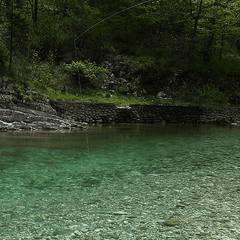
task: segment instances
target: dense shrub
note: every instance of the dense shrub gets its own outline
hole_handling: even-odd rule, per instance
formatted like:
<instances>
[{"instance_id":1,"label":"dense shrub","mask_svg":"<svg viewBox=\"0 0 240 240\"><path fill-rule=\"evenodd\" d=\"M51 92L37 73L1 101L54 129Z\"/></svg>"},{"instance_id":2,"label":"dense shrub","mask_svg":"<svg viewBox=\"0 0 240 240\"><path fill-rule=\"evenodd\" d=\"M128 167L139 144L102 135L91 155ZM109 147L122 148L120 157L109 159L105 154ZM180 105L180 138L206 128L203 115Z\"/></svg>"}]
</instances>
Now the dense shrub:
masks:
<instances>
[{"instance_id":1,"label":"dense shrub","mask_svg":"<svg viewBox=\"0 0 240 240\"><path fill-rule=\"evenodd\" d=\"M167 63L165 59L157 59L144 56L145 57L140 57L133 59L131 66L132 66L132 70L137 77L139 78L140 82L140 87L145 90L148 94L152 94L156 95L160 91L166 86L168 78L170 74L171 70L166 68Z\"/></svg>"},{"instance_id":2,"label":"dense shrub","mask_svg":"<svg viewBox=\"0 0 240 240\"><path fill-rule=\"evenodd\" d=\"M181 92L181 100L187 102L191 102L195 103L199 105L205 106L222 105L226 105L228 102L230 95L221 91L217 88L212 86L203 86L199 88L190 89L186 89Z\"/></svg>"},{"instance_id":3,"label":"dense shrub","mask_svg":"<svg viewBox=\"0 0 240 240\"><path fill-rule=\"evenodd\" d=\"M89 61L80 61L74 62L74 61L70 64L64 64L63 66L67 73L69 73L74 79L76 87L77 86L82 86L80 85L87 86L98 88L102 86L103 84L107 76L106 77L107 72L106 69L98 66L96 64Z\"/></svg>"}]
</instances>

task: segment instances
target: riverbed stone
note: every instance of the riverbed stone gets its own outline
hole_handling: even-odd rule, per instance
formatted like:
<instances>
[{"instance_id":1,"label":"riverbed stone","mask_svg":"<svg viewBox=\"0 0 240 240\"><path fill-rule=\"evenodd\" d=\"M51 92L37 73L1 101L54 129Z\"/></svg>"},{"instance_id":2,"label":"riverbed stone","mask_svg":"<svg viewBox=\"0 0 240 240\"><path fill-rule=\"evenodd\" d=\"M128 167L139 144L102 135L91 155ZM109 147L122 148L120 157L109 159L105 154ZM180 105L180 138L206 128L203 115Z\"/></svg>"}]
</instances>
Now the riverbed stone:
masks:
<instances>
[{"instance_id":1,"label":"riverbed stone","mask_svg":"<svg viewBox=\"0 0 240 240\"><path fill-rule=\"evenodd\" d=\"M128 213L123 211L117 211L112 214L116 215L128 215Z\"/></svg>"},{"instance_id":2,"label":"riverbed stone","mask_svg":"<svg viewBox=\"0 0 240 240\"><path fill-rule=\"evenodd\" d=\"M28 199L28 205L13 207L7 202L3 211L3 220L0 224L1 230L1 238L6 239L32 239L37 236L41 239L146 239L176 239L180 240L189 239L239 239L239 192L229 192L230 185L238 189L239 175L238 161L227 157L224 163L224 167L214 165L209 168L190 168L183 171L180 167L178 170L162 174L157 174L153 172L149 174L142 174L137 178L133 178L130 184L127 178L121 178L116 181L105 179L98 187L85 189L77 185L70 191L54 191L54 187L43 191L34 191L33 195ZM189 190L203 193L201 201L192 201L189 194ZM9 195L17 198L22 189L22 185L14 185L14 192L10 192ZM215 184L214 190L207 186L209 175L219 176L211 179ZM185 208L176 208L179 199ZM113 212L125 213L114 216ZM15 221L10 220L13 214ZM13 179L11 174L8 179ZM207 185L206 189L201 187ZM213 213L215 217L211 217Z\"/></svg>"},{"instance_id":3,"label":"riverbed stone","mask_svg":"<svg viewBox=\"0 0 240 240\"><path fill-rule=\"evenodd\" d=\"M168 219L162 223L166 226L176 226L180 224L181 222L179 220L173 219Z\"/></svg>"}]
</instances>

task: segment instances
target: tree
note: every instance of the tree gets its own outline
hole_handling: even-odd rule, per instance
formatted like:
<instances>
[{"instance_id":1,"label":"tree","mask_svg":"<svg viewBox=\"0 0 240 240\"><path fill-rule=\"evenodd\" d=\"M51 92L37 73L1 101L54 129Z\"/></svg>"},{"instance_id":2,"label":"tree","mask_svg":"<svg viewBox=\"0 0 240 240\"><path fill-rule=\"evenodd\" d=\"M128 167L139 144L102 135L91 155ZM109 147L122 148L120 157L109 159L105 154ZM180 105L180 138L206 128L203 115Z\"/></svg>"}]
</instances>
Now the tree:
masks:
<instances>
[{"instance_id":1,"label":"tree","mask_svg":"<svg viewBox=\"0 0 240 240\"><path fill-rule=\"evenodd\" d=\"M38 0L35 0L34 5L34 13L33 22L37 23L38 17L37 18L38 14Z\"/></svg>"},{"instance_id":2,"label":"tree","mask_svg":"<svg viewBox=\"0 0 240 240\"><path fill-rule=\"evenodd\" d=\"M136 75L148 89L156 91L166 88L179 89L210 84L214 86L223 87L226 82L223 77L218 75L216 70L229 58L238 59L240 48L239 18L240 2L236 0L158 0L140 2L136 0L118 0L114 1L106 0L57 0L0 0L0 63L3 67L6 62L11 66L20 58L29 63L33 62L35 53L39 57L39 61L49 61L49 55L56 64L61 62L70 63L75 59L76 54L79 61L89 60L99 63L106 60L106 56L117 54L126 54L133 63L140 63ZM76 53L74 47L74 41L76 45ZM231 76L227 72L224 76ZM5 61L8 54L9 60Z\"/></svg>"},{"instance_id":3,"label":"tree","mask_svg":"<svg viewBox=\"0 0 240 240\"><path fill-rule=\"evenodd\" d=\"M206 63L210 62L212 55L215 55L220 50L219 56L222 57L223 52L224 40L224 35L231 31L233 35L238 35L238 31L234 30L236 23L237 18L239 14L240 4L239 6L239 1L233 0L224 0L218 1L214 0L204 1L200 0L196 2L196 1L189 0L190 17L194 22L194 29L192 37L192 43L191 45L192 49L191 53L196 52L196 39L201 46L200 48L203 55L203 58Z\"/></svg>"},{"instance_id":4,"label":"tree","mask_svg":"<svg viewBox=\"0 0 240 240\"><path fill-rule=\"evenodd\" d=\"M25 46L24 42L27 40L28 36L28 32L30 27L28 19L27 11L25 3L23 0L2 0L1 3L1 9L2 19L5 23L0 24L6 37L2 38L2 40L7 47L9 51L9 66L11 67L13 63L13 56L15 51L19 51L22 53L24 53Z\"/></svg>"}]
</instances>

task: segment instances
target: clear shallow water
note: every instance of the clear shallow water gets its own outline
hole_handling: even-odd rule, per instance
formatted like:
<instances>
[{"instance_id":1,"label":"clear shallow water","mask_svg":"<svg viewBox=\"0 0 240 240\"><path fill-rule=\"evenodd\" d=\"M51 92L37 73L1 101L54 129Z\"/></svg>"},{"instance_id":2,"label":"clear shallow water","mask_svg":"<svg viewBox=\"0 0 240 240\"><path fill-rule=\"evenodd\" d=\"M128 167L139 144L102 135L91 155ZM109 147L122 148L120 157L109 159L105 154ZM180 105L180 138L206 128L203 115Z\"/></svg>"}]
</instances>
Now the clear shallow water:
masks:
<instances>
[{"instance_id":1,"label":"clear shallow water","mask_svg":"<svg viewBox=\"0 0 240 240\"><path fill-rule=\"evenodd\" d=\"M28 209L35 209L37 202L41 202L41 206L54 206L55 202L68 204L68 198L78 198L81 191L85 194L91 194L97 190L96 186L112 182L121 184L122 180L128 175L153 174L173 173L196 170L209 166L219 167L226 162L238 165L240 156L240 129L228 126L190 125L119 125L114 127L110 126L90 128L87 132L59 133L0 133L0 213L4 213L1 218L5 223L22 218ZM38 207L37 211L44 212L44 208ZM13 211L17 209L24 209L24 211ZM89 144L87 148L87 139Z\"/></svg>"},{"instance_id":2,"label":"clear shallow water","mask_svg":"<svg viewBox=\"0 0 240 240\"><path fill-rule=\"evenodd\" d=\"M0 143L0 185L2 194L9 188L9 193L14 192L13 188L21 188L21 192L41 190L52 188L58 188L60 192L67 190L71 184L84 187L90 187L98 184L104 181L105 179L115 181L119 178L123 178L126 173L134 171L143 174L147 174L151 173L155 174L174 171L186 171L206 165L219 165L228 160L237 161L240 156L240 130L236 128L216 126L169 125L165 126L157 125L120 125L116 127L97 127L91 129L87 132L64 133L2 133ZM3 200L6 196L6 192L1 198ZM89 144L87 148L87 140Z\"/></svg>"}]
</instances>

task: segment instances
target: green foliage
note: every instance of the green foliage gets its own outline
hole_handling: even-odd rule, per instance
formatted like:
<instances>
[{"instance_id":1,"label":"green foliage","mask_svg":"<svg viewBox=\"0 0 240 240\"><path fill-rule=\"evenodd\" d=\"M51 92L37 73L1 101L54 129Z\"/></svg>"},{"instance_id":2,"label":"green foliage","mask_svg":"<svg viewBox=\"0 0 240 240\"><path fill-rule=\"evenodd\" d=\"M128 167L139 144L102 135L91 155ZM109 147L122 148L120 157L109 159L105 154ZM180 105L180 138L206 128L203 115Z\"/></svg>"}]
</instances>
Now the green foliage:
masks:
<instances>
[{"instance_id":1,"label":"green foliage","mask_svg":"<svg viewBox=\"0 0 240 240\"><path fill-rule=\"evenodd\" d=\"M24 94L24 90L23 86L17 83L15 85L15 91L14 100L21 100L21 101L25 100L26 95Z\"/></svg>"},{"instance_id":2,"label":"green foliage","mask_svg":"<svg viewBox=\"0 0 240 240\"><path fill-rule=\"evenodd\" d=\"M215 78L221 78L235 76L237 75L240 76L240 71L239 64L240 66L240 61L237 57L236 59L232 58L227 58L223 59L213 58L212 60L207 66L206 70L210 72L211 76Z\"/></svg>"},{"instance_id":3,"label":"green foliage","mask_svg":"<svg viewBox=\"0 0 240 240\"><path fill-rule=\"evenodd\" d=\"M29 59L23 56L16 58L13 64L14 72L13 79L17 85L22 86L22 88L28 89L28 88L37 90L42 91L46 90L47 87L51 87L57 90L64 90L64 89L69 81L69 77L65 72L62 65L58 65L54 63L54 55L50 52L47 61L42 61L36 51L31 58L31 64Z\"/></svg>"},{"instance_id":4,"label":"green foliage","mask_svg":"<svg viewBox=\"0 0 240 240\"><path fill-rule=\"evenodd\" d=\"M16 82L25 89L29 87L44 91L49 87L68 96L68 92L75 93L81 83L82 87L101 88L108 86L111 73L115 78L121 78L127 81L116 83L117 90L126 95L130 92L144 95L149 94L156 94L160 91L168 91L173 98L193 100L198 104L202 102L223 104L227 99L234 103L240 103L240 77L239 62L240 49L239 16L240 2L236 0L196 0L148 1L138 5L139 1L135 0L98 1L94 0L75 0L69 1L61 0L57 1L47 0L38 1L38 6L35 1L13 0L1 0L0 5L0 63L1 73L6 72L3 68L12 67L9 72ZM125 65L121 63L122 59L119 59L119 68L112 72L100 67L102 62L116 59L117 54L126 56ZM76 45L79 61L76 61L73 41L77 38ZM130 74L121 74L129 70ZM113 99L107 95L103 98ZM19 95L23 94L19 91Z\"/></svg>"},{"instance_id":5,"label":"green foliage","mask_svg":"<svg viewBox=\"0 0 240 240\"><path fill-rule=\"evenodd\" d=\"M134 72L148 71L151 68L155 66L155 62L154 59L146 56L142 56L144 57L140 57L133 59L133 60L131 64L131 66Z\"/></svg>"},{"instance_id":6,"label":"green foliage","mask_svg":"<svg viewBox=\"0 0 240 240\"><path fill-rule=\"evenodd\" d=\"M1 70L4 69L5 65L7 61L7 57L8 51L1 38L0 39L0 68Z\"/></svg>"},{"instance_id":7,"label":"green foliage","mask_svg":"<svg viewBox=\"0 0 240 240\"><path fill-rule=\"evenodd\" d=\"M105 96L106 98L110 98L111 96L111 94L110 93L106 93Z\"/></svg>"},{"instance_id":8,"label":"green foliage","mask_svg":"<svg viewBox=\"0 0 240 240\"><path fill-rule=\"evenodd\" d=\"M152 98L149 97L145 98L141 98L132 96L128 96L120 94L111 95L109 92L105 92L101 90L94 90L90 89L83 91L83 93L79 95L77 94L72 94L68 93L64 94L60 91L56 91L50 88L47 88L47 93L50 98L54 100L58 99L63 100L76 100L90 102L100 102L113 103L119 106L127 106L131 104L154 104L159 103L159 101L156 97Z\"/></svg>"},{"instance_id":9,"label":"green foliage","mask_svg":"<svg viewBox=\"0 0 240 240\"><path fill-rule=\"evenodd\" d=\"M143 89L145 89L148 94L154 94L156 95L166 84L168 74L169 74L166 67L167 61L163 58L159 58L157 59L146 56L142 57L139 57L134 59L131 64L132 70L135 74L135 75L139 77L140 81L140 84Z\"/></svg>"},{"instance_id":10,"label":"green foliage","mask_svg":"<svg viewBox=\"0 0 240 240\"><path fill-rule=\"evenodd\" d=\"M193 64L192 75L197 76L191 78L195 80L195 85L210 85L214 86L222 92L223 92L227 95L231 95L229 99L231 102L238 103L240 102L239 92L240 90L240 84L239 80L240 76L240 68L239 70L240 60L237 58L227 58L221 59L214 57L207 65L202 62L197 62ZM198 77L198 80L195 79Z\"/></svg>"},{"instance_id":11,"label":"green foliage","mask_svg":"<svg viewBox=\"0 0 240 240\"><path fill-rule=\"evenodd\" d=\"M80 74L81 82L87 86L98 88L102 85L107 76L107 70L103 68L96 65L96 64L86 60L84 61L80 61L74 62L74 61L70 64L64 64L64 69L69 73L74 76L75 76L75 80L77 84L78 82L78 74Z\"/></svg>"},{"instance_id":12,"label":"green foliage","mask_svg":"<svg viewBox=\"0 0 240 240\"><path fill-rule=\"evenodd\" d=\"M210 86L204 86L200 88L195 88L191 90L187 90L183 91L182 96L181 95L182 99L183 100L187 102L193 102L198 105L205 106L215 106L213 105L220 106L226 106L228 102L230 95L227 94L214 87Z\"/></svg>"},{"instance_id":13,"label":"green foliage","mask_svg":"<svg viewBox=\"0 0 240 240\"><path fill-rule=\"evenodd\" d=\"M64 94L60 91L56 91L51 88L47 88L46 92L50 98L50 99L55 100L57 99L62 100L68 100L77 101L75 100L90 102L100 102L113 103L117 105L118 106L123 106L123 107L127 106L131 104L153 104L170 105L174 106L193 105L197 105L199 104L186 102L180 100L168 99L160 99L156 97L151 95L147 95L144 97L136 97L129 95L117 94L113 94L113 95L108 92L102 91L103 90L90 89L86 89L81 92L83 93L79 95L77 94L72 94L68 93Z\"/></svg>"}]
</instances>

